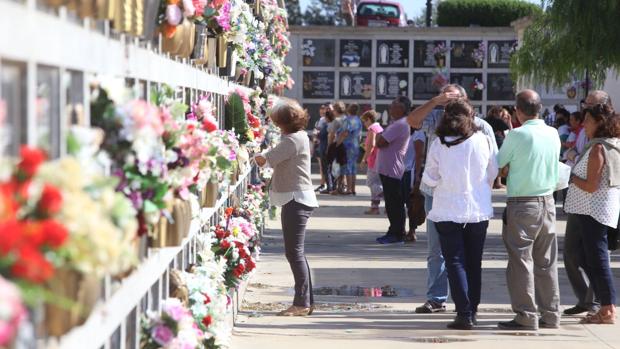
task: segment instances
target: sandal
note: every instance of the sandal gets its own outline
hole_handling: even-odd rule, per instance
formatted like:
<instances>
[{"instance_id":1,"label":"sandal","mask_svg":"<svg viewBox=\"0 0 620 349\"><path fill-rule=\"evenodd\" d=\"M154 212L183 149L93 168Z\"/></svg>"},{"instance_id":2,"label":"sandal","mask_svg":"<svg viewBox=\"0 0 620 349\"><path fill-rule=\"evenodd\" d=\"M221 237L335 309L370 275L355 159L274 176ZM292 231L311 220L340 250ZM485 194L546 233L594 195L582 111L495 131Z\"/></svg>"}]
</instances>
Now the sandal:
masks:
<instances>
[{"instance_id":1,"label":"sandal","mask_svg":"<svg viewBox=\"0 0 620 349\"><path fill-rule=\"evenodd\" d=\"M380 213L380 212L379 208L371 208L363 213L366 215L379 215Z\"/></svg>"},{"instance_id":2,"label":"sandal","mask_svg":"<svg viewBox=\"0 0 620 349\"><path fill-rule=\"evenodd\" d=\"M410 230L410 232L406 234L405 239L404 237L405 242L416 242L417 240L417 239L415 231L411 232Z\"/></svg>"},{"instance_id":3,"label":"sandal","mask_svg":"<svg viewBox=\"0 0 620 349\"><path fill-rule=\"evenodd\" d=\"M616 316L615 307L611 306L603 306L597 313L593 314L589 314L579 322L582 324L615 324L615 320Z\"/></svg>"}]
</instances>

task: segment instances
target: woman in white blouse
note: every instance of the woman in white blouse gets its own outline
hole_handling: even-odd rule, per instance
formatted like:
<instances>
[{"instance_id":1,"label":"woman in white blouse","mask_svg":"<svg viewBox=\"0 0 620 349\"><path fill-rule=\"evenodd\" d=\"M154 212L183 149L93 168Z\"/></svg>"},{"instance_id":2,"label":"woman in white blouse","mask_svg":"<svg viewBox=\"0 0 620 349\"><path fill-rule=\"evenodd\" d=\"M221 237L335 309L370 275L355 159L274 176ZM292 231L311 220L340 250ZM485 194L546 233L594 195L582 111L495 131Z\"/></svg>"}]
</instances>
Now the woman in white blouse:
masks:
<instances>
[{"instance_id":1,"label":"woman in white blouse","mask_svg":"<svg viewBox=\"0 0 620 349\"><path fill-rule=\"evenodd\" d=\"M616 293L607 251L609 247L608 230L617 228L620 211L620 115L615 114L611 106L600 104L584 110L585 119L584 126L587 137L591 140L586 147L581 158L577 162L573 169L564 209L569 215L569 224L576 224L575 228L580 236L585 265L583 265L594 291L596 298L600 301L601 307L599 311L584 318L581 323L598 324L614 324L616 317Z\"/></svg>"},{"instance_id":2,"label":"woman in white blouse","mask_svg":"<svg viewBox=\"0 0 620 349\"><path fill-rule=\"evenodd\" d=\"M476 322L477 308L480 302L481 284L481 261L489 220L493 217L492 197L492 185L498 173L496 148L491 144L491 140L478 130L475 124L473 107L464 98L447 103L445 112L436 131L438 137L431 143L422 182L435 189L433 204L427 218L434 222L439 233L442 252L447 270L451 294L456 306L457 316L448 328L466 330L471 330Z\"/></svg>"}]
</instances>

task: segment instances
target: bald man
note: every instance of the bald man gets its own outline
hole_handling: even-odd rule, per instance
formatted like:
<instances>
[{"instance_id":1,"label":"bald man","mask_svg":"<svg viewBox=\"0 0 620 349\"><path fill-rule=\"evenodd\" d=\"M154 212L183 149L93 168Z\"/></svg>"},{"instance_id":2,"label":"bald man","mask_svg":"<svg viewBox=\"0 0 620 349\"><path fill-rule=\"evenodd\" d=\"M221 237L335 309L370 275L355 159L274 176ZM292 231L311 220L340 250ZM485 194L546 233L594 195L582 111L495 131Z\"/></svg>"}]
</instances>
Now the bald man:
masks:
<instances>
[{"instance_id":1,"label":"bald man","mask_svg":"<svg viewBox=\"0 0 620 349\"><path fill-rule=\"evenodd\" d=\"M548 125L539 116L542 107L540 97L534 90L524 90L517 94L516 103L517 118L523 125L508 134L498 154L498 162L503 176L507 176L507 205L504 213L502 235L508 253L507 284L513 310L516 314L513 320L499 323L498 328L508 330L536 330L540 327L549 328L558 328L560 323L558 274L557 269L557 247L555 202L553 196L559 178L559 166L560 140L557 131Z\"/></svg>"}]
</instances>

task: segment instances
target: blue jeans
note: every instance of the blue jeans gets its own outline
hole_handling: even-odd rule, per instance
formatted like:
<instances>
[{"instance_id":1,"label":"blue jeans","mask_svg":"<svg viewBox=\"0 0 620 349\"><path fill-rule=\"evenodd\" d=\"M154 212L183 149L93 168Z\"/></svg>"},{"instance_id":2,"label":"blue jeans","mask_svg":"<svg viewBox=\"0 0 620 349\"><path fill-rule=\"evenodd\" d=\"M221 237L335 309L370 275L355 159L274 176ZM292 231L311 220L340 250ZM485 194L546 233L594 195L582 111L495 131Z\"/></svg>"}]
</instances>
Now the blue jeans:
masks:
<instances>
[{"instance_id":1,"label":"blue jeans","mask_svg":"<svg viewBox=\"0 0 620 349\"><path fill-rule=\"evenodd\" d=\"M448 285L447 272L445 266L445 262L441 250L441 246L439 236L434 222L426 220L427 226L428 248L427 266L428 270L427 289L427 300L440 303L446 302L448 297ZM427 216L432 207L433 197L425 194L425 209Z\"/></svg>"},{"instance_id":2,"label":"blue jeans","mask_svg":"<svg viewBox=\"0 0 620 349\"><path fill-rule=\"evenodd\" d=\"M436 222L436 227L439 233L443 255L446 261L451 295L456 307L457 315L465 317L470 317L477 312L481 294L481 266L483 251L488 225L488 220L477 223Z\"/></svg>"}]
</instances>

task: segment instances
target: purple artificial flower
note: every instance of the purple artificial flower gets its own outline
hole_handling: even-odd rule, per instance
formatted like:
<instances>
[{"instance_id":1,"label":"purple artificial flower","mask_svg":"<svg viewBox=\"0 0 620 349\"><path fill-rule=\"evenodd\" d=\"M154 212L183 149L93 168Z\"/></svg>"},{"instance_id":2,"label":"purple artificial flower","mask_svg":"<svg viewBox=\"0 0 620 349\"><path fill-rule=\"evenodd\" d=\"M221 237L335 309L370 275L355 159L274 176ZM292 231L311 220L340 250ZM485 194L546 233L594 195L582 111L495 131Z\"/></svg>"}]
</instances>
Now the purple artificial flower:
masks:
<instances>
[{"instance_id":1,"label":"purple artificial flower","mask_svg":"<svg viewBox=\"0 0 620 349\"><path fill-rule=\"evenodd\" d=\"M152 337L154 341L163 346L167 345L174 337L172 330L164 325L157 325L152 329L151 333L151 337Z\"/></svg>"},{"instance_id":2,"label":"purple artificial flower","mask_svg":"<svg viewBox=\"0 0 620 349\"><path fill-rule=\"evenodd\" d=\"M142 208L143 204L143 200L139 191L131 191L131 192L128 197L132 203L133 207L138 210L139 210Z\"/></svg>"},{"instance_id":3,"label":"purple artificial flower","mask_svg":"<svg viewBox=\"0 0 620 349\"><path fill-rule=\"evenodd\" d=\"M171 305L167 305L164 310L168 315L172 319L177 322L181 320L186 314L186 313L184 309L181 305L177 305L173 304Z\"/></svg>"}]
</instances>

